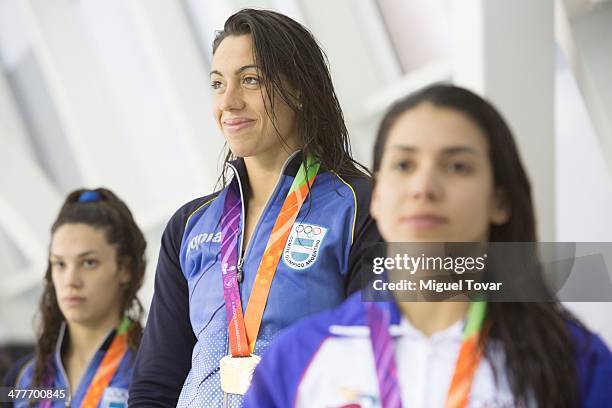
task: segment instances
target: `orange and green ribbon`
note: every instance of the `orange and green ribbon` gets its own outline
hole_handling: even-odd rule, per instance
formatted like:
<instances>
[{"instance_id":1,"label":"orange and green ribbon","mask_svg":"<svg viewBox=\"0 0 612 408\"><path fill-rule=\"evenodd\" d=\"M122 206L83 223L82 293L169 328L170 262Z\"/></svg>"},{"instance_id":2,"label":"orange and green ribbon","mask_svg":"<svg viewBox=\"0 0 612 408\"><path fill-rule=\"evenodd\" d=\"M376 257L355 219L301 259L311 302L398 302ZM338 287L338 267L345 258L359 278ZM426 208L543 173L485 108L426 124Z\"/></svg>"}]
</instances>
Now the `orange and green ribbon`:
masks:
<instances>
[{"instance_id":1,"label":"orange and green ribbon","mask_svg":"<svg viewBox=\"0 0 612 408\"><path fill-rule=\"evenodd\" d=\"M483 353L483 342L485 334L482 328L486 313L486 301L476 301L471 303L468 312L468 319L464 330L462 343L456 365L447 396L445 408L458 408L466 407L475 374Z\"/></svg>"},{"instance_id":2,"label":"orange and green ribbon","mask_svg":"<svg viewBox=\"0 0 612 408\"><path fill-rule=\"evenodd\" d=\"M115 374L128 348L128 333L131 322L129 318L125 317L118 328L114 339L101 362L82 402L81 408L97 408L102 396Z\"/></svg>"},{"instance_id":3,"label":"orange and green ribbon","mask_svg":"<svg viewBox=\"0 0 612 408\"><path fill-rule=\"evenodd\" d=\"M306 166L302 163L288 192L282 207L277 217L260 262L246 309L243 317L237 278L238 249L241 199L235 185L230 185L226 193L224 204L224 211L221 222L222 234L221 250L222 266L222 275L230 344L230 349L233 356L248 356L253 352L273 279L285 244L298 215L299 211L307 196L319 169L319 163L312 157L308 157Z\"/></svg>"}]
</instances>

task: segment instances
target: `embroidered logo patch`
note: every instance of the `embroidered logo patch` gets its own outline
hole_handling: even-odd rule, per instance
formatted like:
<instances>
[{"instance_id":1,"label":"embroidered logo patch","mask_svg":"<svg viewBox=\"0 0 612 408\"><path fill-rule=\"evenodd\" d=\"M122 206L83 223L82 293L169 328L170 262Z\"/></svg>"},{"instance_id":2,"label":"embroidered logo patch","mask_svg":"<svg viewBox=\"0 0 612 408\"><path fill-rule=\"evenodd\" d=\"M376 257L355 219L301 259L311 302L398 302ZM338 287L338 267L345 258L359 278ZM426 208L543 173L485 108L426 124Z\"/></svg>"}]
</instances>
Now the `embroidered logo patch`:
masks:
<instances>
[{"instance_id":1,"label":"embroidered logo patch","mask_svg":"<svg viewBox=\"0 0 612 408\"><path fill-rule=\"evenodd\" d=\"M105 391L103 395L100 407L105 408L126 408L128 400L128 391L127 389L112 387L108 387Z\"/></svg>"},{"instance_id":2,"label":"embroidered logo patch","mask_svg":"<svg viewBox=\"0 0 612 408\"><path fill-rule=\"evenodd\" d=\"M285 264L293 269L298 270L306 269L314 264L318 256L322 242L327 232L327 228L311 224L297 223L293 225L292 230L287 240L283 253L283 260Z\"/></svg>"}]
</instances>

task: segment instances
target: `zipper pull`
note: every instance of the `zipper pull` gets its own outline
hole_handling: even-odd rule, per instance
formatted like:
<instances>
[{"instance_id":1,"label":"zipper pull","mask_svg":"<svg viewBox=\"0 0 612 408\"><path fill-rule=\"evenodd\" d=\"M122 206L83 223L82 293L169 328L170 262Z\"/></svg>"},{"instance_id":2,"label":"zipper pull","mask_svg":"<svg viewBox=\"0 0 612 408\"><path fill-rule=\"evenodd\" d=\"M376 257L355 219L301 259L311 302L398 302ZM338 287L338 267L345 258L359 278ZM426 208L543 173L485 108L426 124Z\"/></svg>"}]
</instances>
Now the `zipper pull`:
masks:
<instances>
[{"instance_id":1,"label":"zipper pull","mask_svg":"<svg viewBox=\"0 0 612 408\"><path fill-rule=\"evenodd\" d=\"M237 281L238 283L242 283L244 276L243 270L243 266L244 258L241 258L238 263L237 268Z\"/></svg>"}]
</instances>

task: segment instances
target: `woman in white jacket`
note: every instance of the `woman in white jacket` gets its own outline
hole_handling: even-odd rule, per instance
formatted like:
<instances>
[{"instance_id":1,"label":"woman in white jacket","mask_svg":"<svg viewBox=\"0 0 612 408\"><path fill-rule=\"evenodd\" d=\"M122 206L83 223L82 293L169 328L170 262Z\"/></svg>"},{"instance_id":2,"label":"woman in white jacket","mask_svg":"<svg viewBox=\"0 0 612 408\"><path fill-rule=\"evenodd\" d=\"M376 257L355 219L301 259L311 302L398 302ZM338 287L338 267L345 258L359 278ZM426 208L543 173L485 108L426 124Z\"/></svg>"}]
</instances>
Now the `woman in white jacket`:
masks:
<instances>
[{"instance_id":1,"label":"woman in white jacket","mask_svg":"<svg viewBox=\"0 0 612 408\"><path fill-rule=\"evenodd\" d=\"M303 321L281 334L263 357L246 398L247 407L448 407L605 407L612 399L612 355L602 341L576 321L549 292L546 302L497 302L493 301L403 302L399 292L393 292L393 301L363 303L358 292L338 308ZM510 131L500 114L486 101L465 89L448 85L434 85L401 100L386 114L379 131L374 153L375 182L371 211L386 242L466 242L486 244L490 242L536 242L534 213L529 183Z\"/></svg>"}]
</instances>

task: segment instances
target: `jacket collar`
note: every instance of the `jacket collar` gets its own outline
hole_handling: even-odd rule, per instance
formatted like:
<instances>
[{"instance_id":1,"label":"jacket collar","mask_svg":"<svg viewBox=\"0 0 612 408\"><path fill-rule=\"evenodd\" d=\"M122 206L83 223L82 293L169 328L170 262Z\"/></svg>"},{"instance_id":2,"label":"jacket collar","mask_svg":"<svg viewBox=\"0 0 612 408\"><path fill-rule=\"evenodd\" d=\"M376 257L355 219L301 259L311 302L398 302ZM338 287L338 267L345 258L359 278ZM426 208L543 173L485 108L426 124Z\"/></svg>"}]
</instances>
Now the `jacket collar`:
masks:
<instances>
[{"instance_id":1,"label":"jacket collar","mask_svg":"<svg viewBox=\"0 0 612 408\"><path fill-rule=\"evenodd\" d=\"M247 170L244 158L239 157L226 163L226 169L229 167L234 173L234 175L240 179L240 183L244 197L248 197L250 193L250 187ZM283 165L281 174L286 176L295 177L302 162L302 151L298 150L289 156Z\"/></svg>"},{"instance_id":2,"label":"jacket collar","mask_svg":"<svg viewBox=\"0 0 612 408\"><path fill-rule=\"evenodd\" d=\"M56 344L56 354L61 354L62 349L64 346L64 342L66 338L67 334L67 325L65 321L61 324L59 336ZM116 332L116 328L112 328L107 335L97 350L101 351L105 351L109 348L112 341Z\"/></svg>"},{"instance_id":3,"label":"jacket collar","mask_svg":"<svg viewBox=\"0 0 612 408\"><path fill-rule=\"evenodd\" d=\"M332 335L344 337L369 337L369 329L366 322L366 302L361 302L361 294L358 292L350 297L343 308L347 312L347 318L340 322L329 326L329 331ZM425 338L426 336L413 326L402 314L395 301L388 301L386 302L375 302L376 306L389 313L390 320L389 331L392 336L397 337L401 337L406 336L414 338ZM442 330L429 337L433 340L448 338L455 340L461 340L465 323L465 318Z\"/></svg>"},{"instance_id":4,"label":"jacket collar","mask_svg":"<svg viewBox=\"0 0 612 408\"><path fill-rule=\"evenodd\" d=\"M65 343L67 335L67 325L65 321L61 325L60 330L56 344L54 356L55 364L59 367L61 372L65 374L62 359L62 351L66 344ZM101 351L106 352L110 346L114 338L117 329L112 329L105 338L102 342L100 346L98 347L97 352ZM67 382L67 376L66 379Z\"/></svg>"}]
</instances>

